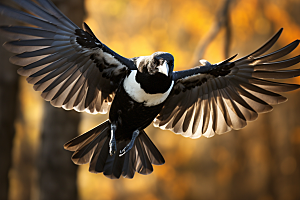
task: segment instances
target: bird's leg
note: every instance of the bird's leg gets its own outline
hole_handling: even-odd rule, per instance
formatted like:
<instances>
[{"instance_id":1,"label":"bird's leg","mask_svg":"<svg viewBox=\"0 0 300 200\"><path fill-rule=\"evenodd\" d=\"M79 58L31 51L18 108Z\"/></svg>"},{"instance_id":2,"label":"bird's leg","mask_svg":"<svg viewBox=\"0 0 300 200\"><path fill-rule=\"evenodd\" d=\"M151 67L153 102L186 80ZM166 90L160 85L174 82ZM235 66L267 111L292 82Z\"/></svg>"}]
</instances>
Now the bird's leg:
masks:
<instances>
[{"instance_id":1,"label":"bird's leg","mask_svg":"<svg viewBox=\"0 0 300 200\"><path fill-rule=\"evenodd\" d=\"M111 156L114 155L117 149L115 136L115 132L117 127L116 124L111 124L111 137L109 143L109 153Z\"/></svg>"},{"instance_id":2,"label":"bird's leg","mask_svg":"<svg viewBox=\"0 0 300 200\"><path fill-rule=\"evenodd\" d=\"M120 157L124 155L125 154L130 151L134 144L135 140L139 134L139 130L135 130L132 135L131 141L121 150L120 151L119 157L120 155Z\"/></svg>"}]
</instances>

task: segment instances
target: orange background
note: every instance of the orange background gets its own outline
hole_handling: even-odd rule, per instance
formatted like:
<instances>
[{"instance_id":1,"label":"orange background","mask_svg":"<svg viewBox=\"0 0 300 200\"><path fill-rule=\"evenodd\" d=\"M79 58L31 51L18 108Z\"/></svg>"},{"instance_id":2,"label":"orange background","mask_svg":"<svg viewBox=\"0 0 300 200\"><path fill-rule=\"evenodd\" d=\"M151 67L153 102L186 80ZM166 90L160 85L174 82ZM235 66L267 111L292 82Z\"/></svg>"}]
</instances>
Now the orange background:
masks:
<instances>
[{"instance_id":1,"label":"orange background","mask_svg":"<svg viewBox=\"0 0 300 200\"><path fill-rule=\"evenodd\" d=\"M276 106L272 113L261 116L241 131L233 131L224 135L214 137L210 139L202 138L194 140L177 135L169 131L163 131L151 125L145 130L161 152L167 162L161 166L154 166L154 172L147 176L136 174L133 180L123 179L117 180L111 180L100 174L92 174L88 172L88 165L79 166L78 183L80 199L84 200L137 199L149 200L164 199L254 199L264 200L281 199L300 199L300 95L298 91L287 94L290 100L285 104ZM198 44L204 38L216 20L217 14L223 4L222 0L184 0L85 0L87 17L85 21L91 28L100 40L112 49L125 57L133 57L151 54L156 51L167 51L175 56L175 70L181 70L193 67L194 60L193 55ZM243 0L236 0L231 3L230 12L232 39L230 55L238 53L241 57L255 50L282 27L285 29L274 50L280 48L296 39L300 39L300 0L273 1ZM23 163L23 167L27 167L32 176L32 192L35 193L35 169L30 164L24 165L23 148L32 153L28 162L34 160L37 153L41 120L43 113L43 102L38 93L34 92L31 85L27 84L23 77L20 92L22 118L16 123L17 131L14 153L14 167L10 175L12 181L10 192L11 199L15 199L22 182L19 178L16 166ZM220 62L225 59L223 51L224 45L224 31L223 29L208 47L203 58L212 63ZM80 128L81 134L107 119L107 115L91 115L83 113ZM290 56L295 56L300 53L299 47ZM291 82L298 83L300 79L294 78Z\"/></svg>"}]
</instances>

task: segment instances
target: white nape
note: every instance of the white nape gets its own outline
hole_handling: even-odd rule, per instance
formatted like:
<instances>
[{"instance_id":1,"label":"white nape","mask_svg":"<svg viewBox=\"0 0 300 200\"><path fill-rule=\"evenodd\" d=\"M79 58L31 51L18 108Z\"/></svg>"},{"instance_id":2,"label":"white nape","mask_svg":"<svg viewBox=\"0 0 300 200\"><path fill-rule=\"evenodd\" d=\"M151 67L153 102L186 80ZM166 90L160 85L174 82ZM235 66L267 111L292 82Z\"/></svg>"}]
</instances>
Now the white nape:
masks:
<instances>
[{"instance_id":1,"label":"white nape","mask_svg":"<svg viewBox=\"0 0 300 200\"><path fill-rule=\"evenodd\" d=\"M141 56L137 58L136 61L136 66L139 67L141 61L142 61L148 58L150 56Z\"/></svg>"},{"instance_id":2,"label":"white nape","mask_svg":"<svg viewBox=\"0 0 300 200\"><path fill-rule=\"evenodd\" d=\"M174 81L172 81L172 83L170 87L165 93L151 94L146 93L141 87L139 83L136 80L136 78L137 70L133 70L128 77L126 77L124 81L123 86L128 95L134 100L140 103L143 103L144 101L144 105L150 107L150 106L154 106L159 104L166 100L172 89L174 84Z\"/></svg>"}]
</instances>

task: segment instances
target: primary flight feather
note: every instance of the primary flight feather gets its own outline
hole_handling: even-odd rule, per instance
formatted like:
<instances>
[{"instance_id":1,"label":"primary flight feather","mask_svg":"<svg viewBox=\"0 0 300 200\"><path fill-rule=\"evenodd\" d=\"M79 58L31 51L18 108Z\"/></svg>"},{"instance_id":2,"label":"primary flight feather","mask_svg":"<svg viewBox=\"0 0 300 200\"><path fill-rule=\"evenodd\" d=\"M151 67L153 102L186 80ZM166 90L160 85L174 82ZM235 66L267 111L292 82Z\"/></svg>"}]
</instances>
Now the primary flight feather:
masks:
<instances>
[{"instance_id":1,"label":"primary flight feather","mask_svg":"<svg viewBox=\"0 0 300 200\"><path fill-rule=\"evenodd\" d=\"M201 65L191 69L182 71L174 71L174 58L171 54L163 52L156 52L149 56L142 56L129 59L118 54L97 39L90 28L84 23L82 30L65 16L49 0L13 0L31 14L0 4L0 13L29 25L27 26L1 26L1 30L14 39L4 44L5 49L18 54L9 59L14 64L22 66L18 71L19 75L28 76L27 81L32 84L35 90L42 92L42 97L56 107L61 107L67 110L74 109L80 112L85 111L89 113L109 113L109 119L88 132L77 137L65 144L64 148L74 152L72 159L75 164L83 164L90 163L89 171L96 173L101 173L110 178L118 178L122 175L127 178L133 178L135 173L148 174L153 171L152 164L160 165L164 163L164 159L158 150L143 130L153 122L155 126L173 131L186 137L197 138L201 136L210 137L230 131L243 128L248 122L256 119L258 114L271 111L273 105L287 101L277 92L286 92L298 89L300 85L277 82L269 79L287 79L300 75L300 70L282 70L300 62L300 56L280 61L276 61L294 50L299 45L299 39L274 52L264 55L277 41L282 31L282 28L265 44L254 52L235 61L234 56L218 64L211 64L207 61L201 61Z\"/></svg>"}]
</instances>

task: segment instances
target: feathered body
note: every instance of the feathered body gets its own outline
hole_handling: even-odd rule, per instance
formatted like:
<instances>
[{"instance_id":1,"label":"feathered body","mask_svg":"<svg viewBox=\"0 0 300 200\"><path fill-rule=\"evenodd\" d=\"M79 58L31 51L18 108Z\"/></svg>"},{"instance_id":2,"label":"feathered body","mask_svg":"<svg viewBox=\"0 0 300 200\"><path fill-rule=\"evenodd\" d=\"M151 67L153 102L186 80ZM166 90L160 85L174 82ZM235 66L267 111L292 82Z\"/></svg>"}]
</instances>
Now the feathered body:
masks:
<instances>
[{"instance_id":1,"label":"feathered body","mask_svg":"<svg viewBox=\"0 0 300 200\"><path fill-rule=\"evenodd\" d=\"M164 81L169 84L165 84L166 86L162 87L158 84L152 84L153 82L150 77L149 79L143 77L144 84L139 85L141 90L149 88L149 100L152 104L151 106L147 106L147 102L145 101L138 102L137 100L139 96L144 97L143 93L135 96L134 95L131 90L127 91L125 90L124 85L128 82L127 78L137 78L136 82L139 80L139 76L130 76L130 74L125 78L125 80L118 89L115 96L110 109L109 114L109 120L112 122L117 122L116 139L118 140L127 139L131 139L132 132L138 129L141 130L145 129L155 118L161 110L163 106L164 101L160 102L161 97L165 100L167 96L164 98L164 93L168 92L171 85L171 81ZM157 77L162 79L162 83L164 79L170 79L165 76ZM151 93L151 91L154 92L155 90L159 91L158 96L157 93ZM151 95L157 96L159 97L151 97ZM137 91L135 91L135 94L140 93ZM137 71L131 73L136 74ZM141 73L138 71L139 74L143 74ZM156 76L152 78L157 78ZM132 95L133 97L129 96Z\"/></svg>"}]
</instances>

